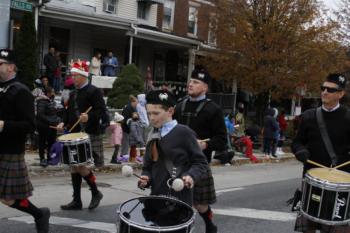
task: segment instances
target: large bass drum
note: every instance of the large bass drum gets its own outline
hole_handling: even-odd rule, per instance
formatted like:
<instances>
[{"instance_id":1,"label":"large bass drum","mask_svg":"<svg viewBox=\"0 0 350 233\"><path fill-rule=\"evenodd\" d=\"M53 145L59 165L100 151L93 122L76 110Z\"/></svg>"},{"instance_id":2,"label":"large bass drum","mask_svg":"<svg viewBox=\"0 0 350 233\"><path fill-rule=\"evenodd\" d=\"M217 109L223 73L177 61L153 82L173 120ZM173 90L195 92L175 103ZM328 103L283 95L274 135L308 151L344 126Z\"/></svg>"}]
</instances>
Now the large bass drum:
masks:
<instances>
[{"instance_id":1,"label":"large bass drum","mask_svg":"<svg viewBox=\"0 0 350 233\"><path fill-rule=\"evenodd\" d=\"M301 211L304 216L316 222L328 225L343 225L350 222L349 206L350 194L350 174L345 172L334 169L322 168L315 168L309 170L306 174L303 180L302 195L302 206Z\"/></svg>"},{"instance_id":2,"label":"large bass drum","mask_svg":"<svg viewBox=\"0 0 350 233\"><path fill-rule=\"evenodd\" d=\"M147 197L140 197L129 200L120 205L119 209L117 211L117 233L148 233L161 232L184 233L190 233L193 229L195 215L193 209L187 204L179 200L163 196L149 196Z\"/></svg>"}]
</instances>

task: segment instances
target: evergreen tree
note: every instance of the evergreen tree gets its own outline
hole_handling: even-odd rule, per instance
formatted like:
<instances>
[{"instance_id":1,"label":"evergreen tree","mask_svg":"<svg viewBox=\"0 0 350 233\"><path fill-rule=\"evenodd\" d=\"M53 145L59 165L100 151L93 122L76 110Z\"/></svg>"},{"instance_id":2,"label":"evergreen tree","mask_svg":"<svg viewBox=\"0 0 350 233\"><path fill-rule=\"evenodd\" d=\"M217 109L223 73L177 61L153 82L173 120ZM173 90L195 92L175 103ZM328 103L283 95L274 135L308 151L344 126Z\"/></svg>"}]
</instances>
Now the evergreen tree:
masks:
<instances>
[{"instance_id":1,"label":"evergreen tree","mask_svg":"<svg viewBox=\"0 0 350 233\"><path fill-rule=\"evenodd\" d=\"M113 108L121 108L125 106L128 102L129 95L136 95L143 92L144 86L142 79L137 67L133 64L130 64L123 67L122 71L114 83L112 88L108 94L108 98L107 105Z\"/></svg>"},{"instance_id":2,"label":"evergreen tree","mask_svg":"<svg viewBox=\"0 0 350 233\"><path fill-rule=\"evenodd\" d=\"M37 78L38 72L38 47L36 37L36 32L34 24L34 18L33 13L27 12L23 15L21 26L14 47L14 51L16 55L17 59L16 63L18 68L17 77L21 82L25 84L30 88L32 88L34 80Z\"/></svg>"}]
</instances>

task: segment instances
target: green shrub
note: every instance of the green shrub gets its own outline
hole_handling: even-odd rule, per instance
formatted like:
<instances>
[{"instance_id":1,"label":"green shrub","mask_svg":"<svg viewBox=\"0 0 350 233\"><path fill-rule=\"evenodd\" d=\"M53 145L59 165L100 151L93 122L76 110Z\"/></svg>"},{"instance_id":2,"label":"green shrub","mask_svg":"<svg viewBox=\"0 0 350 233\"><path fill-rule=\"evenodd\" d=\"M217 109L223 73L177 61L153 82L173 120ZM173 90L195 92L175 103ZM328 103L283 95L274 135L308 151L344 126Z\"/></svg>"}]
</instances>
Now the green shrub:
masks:
<instances>
[{"instance_id":1,"label":"green shrub","mask_svg":"<svg viewBox=\"0 0 350 233\"><path fill-rule=\"evenodd\" d=\"M33 13L27 12L23 16L21 26L14 47L14 51L16 55L16 64L18 68L17 77L19 80L30 88L32 88L34 80L38 77L38 46L36 38L36 33L34 23L34 18Z\"/></svg>"},{"instance_id":2,"label":"green shrub","mask_svg":"<svg viewBox=\"0 0 350 233\"><path fill-rule=\"evenodd\" d=\"M112 89L109 91L107 105L113 108L122 108L128 103L129 95L135 95L142 93L144 89L144 84L138 69L133 63L128 65L124 66L120 74L114 83Z\"/></svg>"}]
</instances>

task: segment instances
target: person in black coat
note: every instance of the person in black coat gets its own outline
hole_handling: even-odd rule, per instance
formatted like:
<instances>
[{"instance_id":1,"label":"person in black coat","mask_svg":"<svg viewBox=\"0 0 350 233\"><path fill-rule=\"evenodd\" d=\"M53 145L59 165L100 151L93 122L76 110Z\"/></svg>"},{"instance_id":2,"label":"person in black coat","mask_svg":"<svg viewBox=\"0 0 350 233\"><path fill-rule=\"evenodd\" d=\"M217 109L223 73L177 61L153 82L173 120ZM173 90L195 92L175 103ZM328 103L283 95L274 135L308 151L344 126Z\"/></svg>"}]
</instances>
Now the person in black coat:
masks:
<instances>
[{"instance_id":1,"label":"person in black coat","mask_svg":"<svg viewBox=\"0 0 350 233\"><path fill-rule=\"evenodd\" d=\"M332 146L336 155L336 160L333 166L344 163L350 160L350 111L345 107L339 104L340 99L344 96L346 80L344 76L340 74L330 74L321 86L321 98L322 102L321 111ZM304 164L303 176L309 169L316 167L307 162L308 159L328 167L332 166L332 159L328 153L322 138L316 117L316 108L305 111L301 116L299 127L296 135L292 143L291 148L296 158ZM338 226L330 226L314 222L299 213L295 226L295 231L301 232L314 233L318 230L325 233L342 232L350 232L350 225ZM340 169L350 173L350 166L345 166Z\"/></svg>"},{"instance_id":2,"label":"person in black coat","mask_svg":"<svg viewBox=\"0 0 350 233\"><path fill-rule=\"evenodd\" d=\"M55 74L54 76L56 69L57 71L58 66L58 62L56 57L55 56L55 49L54 47L50 47L49 50L49 52L45 55L43 61L44 59L44 64L46 68L46 75L47 75L50 86L53 86L54 82Z\"/></svg>"},{"instance_id":3,"label":"person in black coat","mask_svg":"<svg viewBox=\"0 0 350 233\"><path fill-rule=\"evenodd\" d=\"M212 151L225 151L227 148L227 133L223 113L219 106L212 101L206 98L206 94L209 88L209 84L211 79L210 75L201 67L197 67L192 73L188 86L187 91L189 97L178 104L177 105L175 111L175 118L179 123L187 125L197 134L197 139L200 146L207 158L208 163L210 163ZM213 213L209 205L216 202L216 196L213 176L209 166L207 172L207 173L201 180L195 184L194 191L194 205L205 222L206 226L206 233L217 233L217 227L213 222Z\"/></svg>"},{"instance_id":4,"label":"person in black coat","mask_svg":"<svg viewBox=\"0 0 350 233\"><path fill-rule=\"evenodd\" d=\"M15 64L15 56L11 50L4 49L0 49L0 200L3 204L34 216L35 224L38 233L49 233L49 227L50 210L47 208L37 208L28 198L32 195L33 187L30 181L26 164L24 157L25 151L25 147L26 135L34 131L35 127L34 99L31 93L27 87L19 82L16 78L17 68Z\"/></svg>"},{"instance_id":5,"label":"person in black coat","mask_svg":"<svg viewBox=\"0 0 350 233\"><path fill-rule=\"evenodd\" d=\"M79 132L84 130L89 136L91 142L92 152L95 164L98 167L103 166L104 157L103 154L103 131L101 127L100 122L103 116L103 112L106 108L102 93L103 92L88 82L88 68L84 62L78 62L73 64L71 72L76 90L71 92L68 101L68 106L63 117L63 121L57 126L60 131L63 131L64 127L71 129L74 124L80 119L81 124L78 124L71 132ZM92 196L88 209L93 209L97 208L104 195L98 190L95 176L92 171L91 166L83 164L71 165L71 174L73 190L73 199L70 203L61 206L61 209L66 210L82 210L81 187L82 178L86 181L90 188ZM86 112L91 106L91 109L88 113Z\"/></svg>"},{"instance_id":6,"label":"person in black coat","mask_svg":"<svg viewBox=\"0 0 350 233\"><path fill-rule=\"evenodd\" d=\"M122 138L121 151L121 156L126 155L129 153L129 146L130 148L129 139L130 129L129 125L129 121L131 120L133 111L134 112L138 112L136 111L136 107L138 103L138 101L136 97L132 95L130 95L129 98L129 103L124 107L122 111L122 115L124 118L124 119L121 126L122 126L123 134Z\"/></svg>"},{"instance_id":7,"label":"person in black coat","mask_svg":"<svg viewBox=\"0 0 350 233\"><path fill-rule=\"evenodd\" d=\"M36 98L36 106L37 110L36 117L36 122L39 138L39 148L40 166L47 166L50 159L50 155L49 154L51 146L55 143L57 134L57 130L53 127L56 127L60 121L59 116L58 118L56 106L54 99L55 95L54 89L50 87L46 87L44 91L47 95L43 95ZM45 159L45 150L47 153L47 159Z\"/></svg>"},{"instance_id":8,"label":"person in black coat","mask_svg":"<svg viewBox=\"0 0 350 233\"><path fill-rule=\"evenodd\" d=\"M144 159L141 178L138 180L138 185L143 188L151 185L151 195L171 195L191 205L193 197L192 188L195 182L199 181L202 176L204 176L208 168L208 165L205 157L198 145L195 134L192 130L185 126L177 123L177 121L172 119L176 102L175 98L168 90L159 90L148 93L146 97L147 103L147 110L150 122L153 128L146 146L146 152ZM183 180L185 187L181 190L177 191L168 187L167 183L176 178L179 178Z\"/></svg>"}]
</instances>

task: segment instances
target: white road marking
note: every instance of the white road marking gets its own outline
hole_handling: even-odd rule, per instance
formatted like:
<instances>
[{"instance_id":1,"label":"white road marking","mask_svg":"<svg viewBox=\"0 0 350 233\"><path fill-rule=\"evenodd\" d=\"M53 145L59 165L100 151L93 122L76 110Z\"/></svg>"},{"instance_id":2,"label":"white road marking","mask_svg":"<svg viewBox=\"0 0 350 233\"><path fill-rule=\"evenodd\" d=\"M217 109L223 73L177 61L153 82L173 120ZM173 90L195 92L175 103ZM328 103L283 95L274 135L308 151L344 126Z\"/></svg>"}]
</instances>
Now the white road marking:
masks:
<instances>
[{"instance_id":1,"label":"white road marking","mask_svg":"<svg viewBox=\"0 0 350 233\"><path fill-rule=\"evenodd\" d=\"M296 217L296 213L290 213L275 211L259 210L255 209L241 208L232 208L228 209L213 209L215 214L228 216L235 217L250 218L266 220L279 221L286 222L290 221L294 221ZM87 229L94 230L104 231L110 233L116 233L116 224L110 223L89 221L71 218L68 218L52 216L50 218L50 224L55 225L67 226ZM21 216L19 217L13 217L7 219L14 221L23 222L27 224L34 224L33 216ZM220 191L225 191L224 189Z\"/></svg>"},{"instance_id":2,"label":"white road marking","mask_svg":"<svg viewBox=\"0 0 350 233\"><path fill-rule=\"evenodd\" d=\"M78 228L91 229L103 231L110 233L116 233L116 224L101 222L86 221L84 220L69 218L65 218L61 217L51 216L50 219L50 224L56 225L67 226L76 227ZM9 220L17 221L22 222L29 224L35 223L32 216L20 216L22 217L17 217L9 218Z\"/></svg>"},{"instance_id":3,"label":"white road marking","mask_svg":"<svg viewBox=\"0 0 350 233\"><path fill-rule=\"evenodd\" d=\"M281 221L285 222L290 221L294 221L296 218L296 213L291 213L275 211L260 210L256 209L240 208L232 208L228 209L213 209L214 214L229 216L247 218L261 219L266 220Z\"/></svg>"},{"instance_id":4,"label":"white road marking","mask_svg":"<svg viewBox=\"0 0 350 233\"><path fill-rule=\"evenodd\" d=\"M217 189L216 194L221 194L222 193L236 191L245 189L242 187L236 187L234 188L230 188L218 190Z\"/></svg>"}]
</instances>

